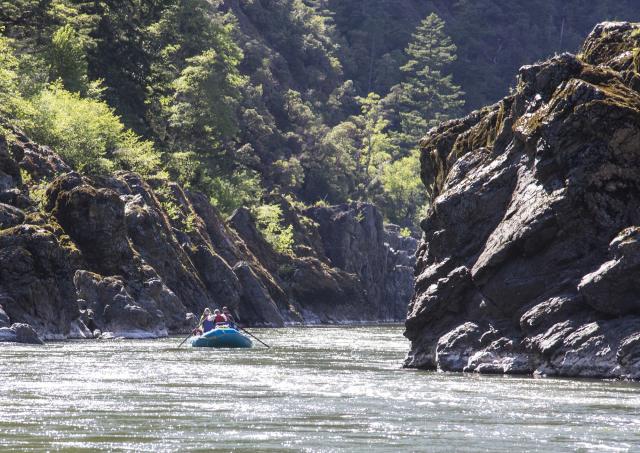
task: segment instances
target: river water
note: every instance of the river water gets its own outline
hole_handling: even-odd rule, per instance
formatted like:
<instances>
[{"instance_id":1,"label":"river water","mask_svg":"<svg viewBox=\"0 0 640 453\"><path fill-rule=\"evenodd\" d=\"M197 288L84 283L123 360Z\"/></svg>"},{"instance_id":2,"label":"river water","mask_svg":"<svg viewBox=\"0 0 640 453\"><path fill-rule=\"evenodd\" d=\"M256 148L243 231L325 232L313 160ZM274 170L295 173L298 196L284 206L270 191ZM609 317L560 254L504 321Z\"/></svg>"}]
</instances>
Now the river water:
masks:
<instances>
[{"instance_id":1,"label":"river water","mask_svg":"<svg viewBox=\"0 0 640 453\"><path fill-rule=\"evenodd\" d=\"M273 347L247 350L216 350L176 347L181 339L60 342L41 347L14 345L0 347L0 450L24 449L34 451L66 449L156 451L218 449L222 451L505 451L640 451L640 384L623 382L495 377L402 370L401 364L408 347L399 327L379 327L256 329L255 333Z\"/></svg>"}]
</instances>

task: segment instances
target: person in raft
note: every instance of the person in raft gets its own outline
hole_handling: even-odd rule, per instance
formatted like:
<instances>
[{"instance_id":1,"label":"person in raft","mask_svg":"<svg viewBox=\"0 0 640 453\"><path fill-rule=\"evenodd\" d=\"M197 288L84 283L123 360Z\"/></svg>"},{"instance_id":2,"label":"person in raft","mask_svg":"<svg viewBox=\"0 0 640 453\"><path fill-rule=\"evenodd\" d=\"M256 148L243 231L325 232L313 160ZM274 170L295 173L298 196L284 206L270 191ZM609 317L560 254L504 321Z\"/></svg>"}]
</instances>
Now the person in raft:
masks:
<instances>
[{"instance_id":1,"label":"person in raft","mask_svg":"<svg viewBox=\"0 0 640 453\"><path fill-rule=\"evenodd\" d=\"M231 312L228 307L224 306L222 310L223 315L226 317L228 323L231 324L232 328L233 326L234 328L235 320Z\"/></svg>"},{"instance_id":2,"label":"person in raft","mask_svg":"<svg viewBox=\"0 0 640 453\"><path fill-rule=\"evenodd\" d=\"M227 319L225 315L221 313L222 312L218 309L215 309L214 312L213 321L214 325L220 323L226 323L227 321Z\"/></svg>"},{"instance_id":3,"label":"person in raft","mask_svg":"<svg viewBox=\"0 0 640 453\"><path fill-rule=\"evenodd\" d=\"M202 328L202 332L205 333L214 329L215 325L215 323L211 315L211 311L209 308L205 308L203 315L201 319Z\"/></svg>"}]
</instances>

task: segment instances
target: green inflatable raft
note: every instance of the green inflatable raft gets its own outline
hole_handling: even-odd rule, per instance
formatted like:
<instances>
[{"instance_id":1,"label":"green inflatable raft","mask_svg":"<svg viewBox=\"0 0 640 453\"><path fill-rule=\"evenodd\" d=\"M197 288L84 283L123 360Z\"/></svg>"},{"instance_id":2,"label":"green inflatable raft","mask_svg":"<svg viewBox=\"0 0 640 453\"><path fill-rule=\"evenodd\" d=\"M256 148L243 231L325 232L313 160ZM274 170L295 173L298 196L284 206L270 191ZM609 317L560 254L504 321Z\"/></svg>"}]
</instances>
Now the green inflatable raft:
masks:
<instances>
[{"instance_id":1,"label":"green inflatable raft","mask_svg":"<svg viewBox=\"0 0 640 453\"><path fill-rule=\"evenodd\" d=\"M238 331L233 325L227 324L218 324L214 329L199 336L192 339L191 344L194 347L227 348L252 348L252 342L249 338Z\"/></svg>"}]
</instances>

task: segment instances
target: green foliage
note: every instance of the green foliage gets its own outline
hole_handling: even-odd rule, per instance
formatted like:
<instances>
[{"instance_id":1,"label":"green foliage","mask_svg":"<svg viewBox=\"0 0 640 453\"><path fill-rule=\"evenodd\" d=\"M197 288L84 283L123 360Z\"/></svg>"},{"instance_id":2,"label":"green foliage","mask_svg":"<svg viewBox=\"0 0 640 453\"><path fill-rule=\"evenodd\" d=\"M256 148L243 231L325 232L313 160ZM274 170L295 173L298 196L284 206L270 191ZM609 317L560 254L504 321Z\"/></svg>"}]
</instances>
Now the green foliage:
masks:
<instances>
[{"instance_id":1,"label":"green foliage","mask_svg":"<svg viewBox=\"0 0 640 453\"><path fill-rule=\"evenodd\" d=\"M181 220L181 211L177 204L173 200L169 199L165 199L160 201L161 206L171 221L179 224Z\"/></svg>"},{"instance_id":2,"label":"green foliage","mask_svg":"<svg viewBox=\"0 0 640 453\"><path fill-rule=\"evenodd\" d=\"M229 141L236 134L235 111L237 105L238 89L243 82L236 68L241 55L228 53L220 54L211 49L199 55L186 60L187 65L181 72L179 77L172 82L173 94L169 109L169 124L181 136L189 137L188 146L203 151ZM198 148L198 142L202 142Z\"/></svg>"},{"instance_id":3,"label":"green foliage","mask_svg":"<svg viewBox=\"0 0 640 453\"><path fill-rule=\"evenodd\" d=\"M184 215L176 199L169 186L164 184L154 189L154 192L162 209L166 214L170 221L180 227L184 227Z\"/></svg>"},{"instance_id":4,"label":"green foliage","mask_svg":"<svg viewBox=\"0 0 640 453\"><path fill-rule=\"evenodd\" d=\"M400 230L400 236L404 238L408 238L411 237L412 232L411 231L409 228L405 227L401 229Z\"/></svg>"},{"instance_id":5,"label":"green foliage","mask_svg":"<svg viewBox=\"0 0 640 453\"><path fill-rule=\"evenodd\" d=\"M236 209L242 206L253 206L257 204L262 197L264 192L259 175L248 170L241 170L228 177L216 177L209 180L208 185L210 187L211 199L212 204L218 208L224 214L229 215Z\"/></svg>"},{"instance_id":6,"label":"green foliage","mask_svg":"<svg viewBox=\"0 0 640 453\"><path fill-rule=\"evenodd\" d=\"M371 192L373 181L380 177L383 166L390 161L397 152L387 131L389 123L384 117L379 95L371 93L365 98L358 98L362 108L362 114L353 119L361 134L358 148L356 152L356 173L359 177L357 193L364 199Z\"/></svg>"},{"instance_id":7,"label":"green foliage","mask_svg":"<svg viewBox=\"0 0 640 453\"><path fill-rule=\"evenodd\" d=\"M46 192L48 185L48 181L44 180L34 181L30 174L23 169L20 169L21 178L24 185L28 187L30 199L34 201L36 206L41 213L46 213L45 207L47 202Z\"/></svg>"},{"instance_id":8,"label":"green foliage","mask_svg":"<svg viewBox=\"0 0 640 453\"><path fill-rule=\"evenodd\" d=\"M184 230L188 233L192 233L196 232L197 228L197 217L195 213L191 211L190 211L186 217L185 216L184 226Z\"/></svg>"},{"instance_id":9,"label":"green foliage","mask_svg":"<svg viewBox=\"0 0 640 453\"><path fill-rule=\"evenodd\" d=\"M231 143L237 133L237 110L241 94L240 89L245 81L237 69L243 54L231 37L232 26L223 24L223 18L215 9L216 5L205 0L174 0L161 7L157 18L149 17L149 24L141 38L147 44L149 51L142 57L149 66L140 76L147 84L146 91L136 96L144 99L146 107L145 117L151 129L169 152L190 151L210 156L219 153L222 147Z\"/></svg>"},{"instance_id":10,"label":"green foliage","mask_svg":"<svg viewBox=\"0 0 640 453\"><path fill-rule=\"evenodd\" d=\"M596 23L608 20L623 20L635 22L640 21L640 11L636 0L597 0L586 5L584 0L409 0L368 0L364 1L342 0L323 0L328 15L334 20L336 31L348 44L339 48L346 78L354 81L358 94L363 95L369 92L386 93L393 86L401 82L402 76L398 70L408 59L401 51L412 39L411 34L424 17L435 11L445 22L447 34L452 36L458 49L458 58L450 67L454 80L464 88L467 111L492 103L507 94L519 67L564 51L576 52L584 39Z\"/></svg>"},{"instance_id":11,"label":"green foliage","mask_svg":"<svg viewBox=\"0 0 640 453\"><path fill-rule=\"evenodd\" d=\"M445 24L437 15L431 14L421 23L412 36L412 40L405 51L409 59L400 69L405 75L404 81L398 86L393 88L386 103L394 118L394 125L399 132L396 136L397 141L405 148L414 147L430 128L443 121L462 114L463 94L458 86L453 83L452 76L444 73L446 67L456 60L456 47L444 31Z\"/></svg>"},{"instance_id":12,"label":"green foliage","mask_svg":"<svg viewBox=\"0 0 640 453\"><path fill-rule=\"evenodd\" d=\"M286 160L284 159L274 162L274 168L278 176L279 181L284 189L289 191L298 189L303 186L305 175L305 170L301 163L299 158L293 156Z\"/></svg>"},{"instance_id":13,"label":"green foliage","mask_svg":"<svg viewBox=\"0 0 640 453\"><path fill-rule=\"evenodd\" d=\"M308 204L369 200L382 208L387 219L412 226L424 201L418 174L417 142L437 122L464 113L463 96L469 108L492 102L506 92L518 67L564 49L574 50L597 20L640 18L635 0L599 1L585 9L582 0L524 1L490 0L252 0L232 1L210 0L0 0L0 117L22 127L35 139L50 145L77 169L102 173L121 168L172 177L191 189L203 191L225 215L242 205L258 206L266 188L284 192ZM633 61L637 70L640 59L636 50Z\"/></svg>"},{"instance_id":14,"label":"green foliage","mask_svg":"<svg viewBox=\"0 0 640 453\"><path fill-rule=\"evenodd\" d=\"M385 167L381 178L384 192L383 211L389 220L400 225L415 225L419 220L417 216L419 208L426 203L425 191L420 178L420 167L419 152L414 150L410 155L402 158L386 166Z\"/></svg>"},{"instance_id":15,"label":"green foliage","mask_svg":"<svg viewBox=\"0 0 640 453\"><path fill-rule=\"evenodd\" d=\"M278 205L262 205L256 207L253 212L256 219L256 223L259 230L265 239L273 248L277 252L286 255L293 256L293 248L294 242L293 229L293 225L284 226L282 208Z\"/></svg>"},{"instance_id":16,"label":"green foliage","mask_svg":"<svg viewBox=\"0 0 640 453\"><path fill-rule=\"evenodd\" d=\"M53 84L43 90L31 100L32 108L30 112L21 112L18 124L22 126L27 134L40 143L51 146L72 166L79 170L98 173L110 171L116 168L123 168L137 171L144 175L149 175L157 171L160 160L151 143L142 140L126 129L110 107L104 102L81 97L80 93L71 93L58 84Z\"/></svg>"},{"instance_id":17,"label":"green foliage","mask_svg":"<svg viewBox=\"0 0 640 453\"><path fill-rule=\"evenodd\" d=\"M74 30L72 26L67 24L55 31L52 37L49 52L49 57L51 77L53 80L60 79L67 90L74 92L86 93L88 89L88 81L87 74L88 68L84 46L80 35Z\"/></svg>"},{"instance_id":18,"label":"green foliage","mask_svg":"<svg viewBox=\"0 0 640 453\"><path fill-rule=\"evenodd\" d=\"M19 59L14 55L10 40L0 36L0 117L4 119L10 119L14 118L21 113L28 114L32 113L32 109L29 103L22 96L19 89L20 74L19 73ZM4 132L0 124L0 134Z\"/></svg>"}]
</instances>

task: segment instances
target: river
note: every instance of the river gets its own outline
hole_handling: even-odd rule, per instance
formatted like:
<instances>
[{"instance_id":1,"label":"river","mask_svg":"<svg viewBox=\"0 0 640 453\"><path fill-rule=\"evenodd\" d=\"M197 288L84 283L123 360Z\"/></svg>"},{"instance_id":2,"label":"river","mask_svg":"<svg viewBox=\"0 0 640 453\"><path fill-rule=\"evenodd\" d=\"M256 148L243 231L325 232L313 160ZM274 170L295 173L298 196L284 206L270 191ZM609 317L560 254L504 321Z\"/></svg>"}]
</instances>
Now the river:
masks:
<instances>
[{"instance_id":1,"label":"river","mask_svg":"<svg viewBox=\"0 0 640 453\"><path fill-rule=\"evenodd\" d=\"M176 347L181 339L59 342L40 346L4 345L0 347L0 450L23 449L33 451L70 449L152 451L219 449L223 451L483 451L638 451L640 447L640 384L624 382L484 376L402 370L401 364L408 347L398 326L373 327L256 329L255 333L273 347L247 350L214 350Z\"/></svg>"}]
</instances>

